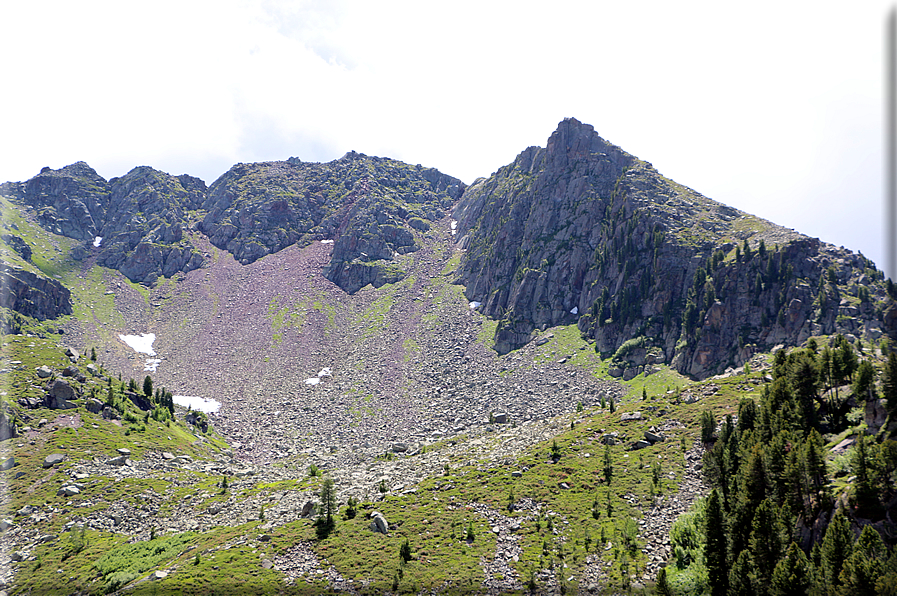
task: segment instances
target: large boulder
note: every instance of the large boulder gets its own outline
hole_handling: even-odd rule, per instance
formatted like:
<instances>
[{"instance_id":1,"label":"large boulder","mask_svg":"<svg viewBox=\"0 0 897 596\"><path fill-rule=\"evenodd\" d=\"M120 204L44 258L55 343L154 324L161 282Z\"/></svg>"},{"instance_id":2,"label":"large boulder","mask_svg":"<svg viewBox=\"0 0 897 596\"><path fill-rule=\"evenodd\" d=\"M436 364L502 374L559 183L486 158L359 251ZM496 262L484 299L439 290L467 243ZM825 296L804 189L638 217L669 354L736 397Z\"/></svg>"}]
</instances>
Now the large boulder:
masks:
<instances>
[{"instance_id":1,"label":"large boulder","mask_svg":"<svg viewBox=\"0 0 897 596\"><path fill-rule=\"evenodd\" d=\"M44 459L43 464L43 468L50 468L59 464L65 460L65 455L60 453L54 453L49 455Z\"/></svg>"},{"instance_id":2,"label":"large boulder","mask_svg":"<svg viewBox=\"0 0 897 596\"><path fill-rule=\"evenodd\" d=\"M14 417L5 411L0 411L0 441L12 438L18 437L18 432L16 426Z\"/></svg>"},{"instance_id":3,"label":"large boulder","mask_svg":"<svg viewBox=\"0 0 897 596\"><path fill-rule=\"evenodd\" d=\"M384 534L388 534L389 528L389 524L383 514L377 511L373 511L370 515L371 519L370 528L371 531L378 532Z\"/></svg>"},{"instance_id":4,"label":"large boulder","mask_svg":"<svg viewBox=\"0 0 897 596\"><path fill-rule=\"evenodd\" d=\"M310 517L315 515L318 509L318 502L314 500L308 500L303 506L301 513L301 517Z\"/></svg>"},{"instance_id":5,"label":"large boulder","mask_svg":"<svg viewBox=\"0 0 897 596\"><path fill-rule=\"evenodd\" d=\"M3 234L0 238L26 261L31 261L32 249L21 237L9 234Z\"/></svg>"},{"instance_id":6,"label":"large boulder","mask_svg":"<svg viewBox=\"0 0 897 596\"><path fill-rule=\"evenodd\" d=\"M48 391L46 402L46 406L52 409L71 409L77 407L68 400L76 399L76 394L73 387L65 379L56 379Z\"/></svg>"},{"instance_id":7,"label":"large boulder","mask_svg":"<svg viewBox=\"0 0 897 596\"><path fill-rule=\"evenodd\" d=\"M126 391L126 397L140 409L143 411L149 411L153 409L153 405L150 399L143 394L130 391Z\"/></svg>"}]
</instances>

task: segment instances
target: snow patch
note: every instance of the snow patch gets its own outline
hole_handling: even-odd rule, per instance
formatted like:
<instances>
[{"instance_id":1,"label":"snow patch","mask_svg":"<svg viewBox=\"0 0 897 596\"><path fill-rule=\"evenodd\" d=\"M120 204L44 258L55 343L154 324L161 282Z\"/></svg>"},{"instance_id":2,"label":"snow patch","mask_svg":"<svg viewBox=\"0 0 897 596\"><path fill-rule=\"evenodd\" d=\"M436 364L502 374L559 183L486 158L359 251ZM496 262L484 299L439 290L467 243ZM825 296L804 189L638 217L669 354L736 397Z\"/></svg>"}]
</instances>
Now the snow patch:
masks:
<instances>
[{"instance_id":1,"label":"snow patch","mask_svg":"<svg viewBox=\"0 0 897 596\"><path fill-rule=\"evenodd\" d=\"M144 371L156 372L158 365L163 361L160 359L146 359Z\"/></svg>"},{"instance_id":2,"label":"snow patch","mask_svg":"<svg viewBox=\"0 0 897 596\"><path fill-rule=\"evenodd\" d=\"M570 314L577 315L578 313L578 306L575 306L570 312Z\"/></svg>"},{"instance_id":3,"label":"snow patch","mask_svg":"<svg viewBox=\"0 0 897 596\"><path fill-rule=\"evenodd\" d=\"M452 220L450 226L451 224L451 235L456 235L457 231L457 224L458 224L457 220Z\"/></svg>"},{"instance_id":4,"label":"snow patch","mask_svg":"<svg viewBox=\"0 0 897 596\"><path fill-rule=\"evenodd\" d=\"M332 368L328 367L324 367L319 371L315 377L305 379L305 384L310 385L316 385L320 383L325 377L332 377Z\"/></svg>"},{"instance_id":5,"label":"snow patch","mask_svg":"<svg viewBox=\"0 0 897 596\"><path fill-rule=\"evenodd\" d=\"M472 301L468 304L471 310L477 310L481 305L482 307L482 303L478 301Z\"/></svg>"},{"instance_id":6,"label":"snow patch","mask_svg":"<svg viewBox=\"0 0 897 596\"><path fill-rule=\"evenodd\" d=\"M100 247L101 243L103 239L102 237L96 236L93 242L93 246L96 247Z\"/></svg>"},{"instance_id":7,"label":"snow patch","mask_svg":"<svg viewBox=\"0 0 897 596\"><path fill-rule=\"evenodd\" d=\"M335 240L331 239L326 239L319 241L323 244L333 244Z\"/></svg>"},{"instance_id":8,"label":"snow patch","mask_svg":"<svg viewBox=\"0 0 897 596\"><path fill-rule=\"evenodd\" d=\"M135 335L119 335L119 338L136 352L146 354L150 356L155 356L156 354L152 347L156 337L154 333L146 333L139 336Z\"/></svg>"},{"instance_id":9,"label":"snow patch","mask_svg":"<svg viewBox=\"0 0 897 596\"><path fill-rule=\"evenodd\" d=\"M220 403L213 399L196 396L174 395L172 398L175 403L186 408L197 410L207 413L217 412L220 407Z\"/></svg>"}]
</instances>

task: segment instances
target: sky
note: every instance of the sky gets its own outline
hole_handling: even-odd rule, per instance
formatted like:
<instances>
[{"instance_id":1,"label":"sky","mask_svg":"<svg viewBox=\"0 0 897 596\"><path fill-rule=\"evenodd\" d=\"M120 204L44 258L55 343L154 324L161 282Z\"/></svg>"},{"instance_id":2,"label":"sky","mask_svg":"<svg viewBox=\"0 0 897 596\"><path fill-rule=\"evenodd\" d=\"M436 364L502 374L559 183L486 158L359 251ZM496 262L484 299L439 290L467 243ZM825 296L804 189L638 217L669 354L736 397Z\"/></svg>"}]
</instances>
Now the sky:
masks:
<instances>
[{"instance_id":1,"label":"sky","mask_svg":"<svg viewBox=\"0 0 897 596\"><path fill-rule=\"evenodd\" d=\"M190 173L210 183L236 163L297 157L305 161L331 161L351 150L432 167L468 182L496 171L528 146L543 145L565 116L591 124L602 137L655 166L664 175L711 198L833 244L863 253L884 270L884 20L893 3L777 2L602 2L320 0L294 1L56 1L0 3L0 74L0 180L25 181L46 166L58 168L83 159L108 180L143 164L174 174Z\"/></svg>"}]
</instances>

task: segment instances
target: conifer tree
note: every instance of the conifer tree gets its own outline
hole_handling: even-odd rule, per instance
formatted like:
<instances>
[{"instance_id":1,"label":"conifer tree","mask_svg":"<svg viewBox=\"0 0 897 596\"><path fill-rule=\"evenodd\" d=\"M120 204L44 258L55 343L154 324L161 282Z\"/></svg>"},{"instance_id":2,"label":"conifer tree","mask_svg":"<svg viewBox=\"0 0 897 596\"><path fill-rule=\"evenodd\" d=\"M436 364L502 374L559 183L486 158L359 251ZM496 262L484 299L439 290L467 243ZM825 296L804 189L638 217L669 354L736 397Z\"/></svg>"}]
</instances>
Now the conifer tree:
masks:
<instances>
[{"instance_id":1,"label":"conifer tree","mask_svg":"<svg viewBox=\"0 0 897 596\"><path fill-rule=\"evenodd\" d=\"M787 537L788 531L777 512L777 508L771 500L765 498L755 511L749 545L756 568L756 579L758 586L762 592L766 592L771 584L772 574L777 563L784 553L785 545L783 538Z\"/></svg>"},{"instance_id":2,"label":"conifer tree","mask_svg":"<svg viewBox=\"0 0 897 596\"><path fill-rule=\"evenodd\" d=\"M872 365L869 361L865 359L859 363L852 388L853 392L857 399L862 400L867 400L872 398L872 389L874 381L874 369Z\"/></svg>"},{"instance_id":3,"label":"conifer tree","mask_svg":"<svg viewBox=\"0 0 897 596\"><path fill-rule=\"evenodd\" d=\"M885 573L884 561L887 554L887 549L879 533L871 525L866 525L861 533L859 538L854 546L852 553L845 561L840 577L843 584L841 593L850 596L873 596L877 594L876 583Z\"/></svg>"},{"instance_id":4,"label":"conifer tree","mask_svg":"<svg viewBox=\"0 0 897 596\"><path fill-rule=\"evenodd\" d=\"M876 447L875 443L870 444L868 439L861 433L857 438L853 454L852 469L856 477L855 482L855 498L858 505L863 506L870 505L877 501L877 494L875 488L873 462L873 451Z\"/></svg>"},{"instance_id":5,"label":"conifer tree","mask_svg":"<svg viewBox=\"0 0 897 596\"><path fill-rule=\"evenodd\" d=\"M334 517L337 512L337 503L333 480L328 475L323 479L319 496L321 505L317 521L317 533L320 538L324 538L329 535L335 525Z\"/></svg>"},{"instance_id":6,"label":"conifer tree","mask_svg":"<svg viewBox=\"0 0 897 596\"><path fill-rule=\"evenodd\" d=\"M703 411L701 416L702 432L702 442L709 443L713 441L713 437L716 427L716 421L711 410L707 410Z\"/></svg>"},{"instance_id":7,"label":"conifer tree","mask_svg":"<svg viewBox=\"0 0 897 596\"><path fill-rule=\"evenodd\" d=\"M789 359L788 374L788 381L798 401L803 420L809 427L814 428L818 427L815 405L818 394L817 380L818 376L815 360L809 351L800 350L793 352Z\"/></svg>"},{"instance_id":8,"label":"conifer tree","mask_svg":"<svg viewBox=\"0 0 897 596\"><path fill-rule=\"evenodd\" d=\"M832 361L832 352L829 346L824 346L820 356L820 366L819 371L820 381L824 391L828 391L832 386L832 373L831 369Z\"/></svg>"},{"instance_id":9,"label":"conifer tree","mask_svg":"<svg viewBox=\"0 0 897 596\"><path fill-rule=\"evenodd\" d=\"M850 530L849 523L843 512L839 509L833 517L826 531L821 550L822 575L827 589L830 593L835 593L841 584L840 574L845 562L852 553L853 535Z\"/></svg>"},{"instance_id":10,"label":"conifer tree","mask_svg":"<svg viewBox=\"0 0 897 596\"><path fill-rule=\"evenodd\" d=\"M893 352L889 352L887 362L885 366L882 382L882 390L883 396L887 401L887 406L889 414L893 419L897 414L897 355Z\"/></svg>"},{"instance_id":11,"label":"conifer tree","mask_svg":"<svg viewBox=\"0 0 897 596\"><path fill-rule=\"evenodd\" d=\"M751 529L751 521L754 516L754 511L765 497L767 487L761 447L760 443L755 443L752 447L745 463L739 467L736 483L737 489L737 501L732 508L729 518L729 540L731 559L735 559L742 550L747 548Z\"/></svg>"},{"instance_id":12,"label":"conifer tree","mask_svg":"<svg viewBox=\"0 0 897 596\"><path fill-rule=\"evenodd\" d=\"M811 577L809 561L804 553L795 542L791 542L784 556L776 566L773 572L770 587L770 595L775 596L798 596L807 594L811 586Z\"/></svg>"},{"instance_id":13,"label":"conifer tree","mask_svg":"<svg viewBox=\"0 0 897 596\"><path fill-rule=\"evenodd\" d=\"M655 587L655 593L659 596L674 596L672 589L667 579L666 572L666 568L661 568L657 576Z\"/></svg>"},{"instance_id":14,"label":"conifer tree","mask_svg":"<svg viewBox=\"0 0 897 596\"><path fill-rule=\"evenodd\" d=\"M758 592L755 586L754 578L756 574L756 570L749 550L745 549L740 552L733 565L729 575L729 596L755 596Z\"/></svg>"},{"instance_id":15,"label":"conifer tree","mask_svg":"<svg viewBox=\"0 0 897 596\"><path fill-rule=\"evenodd\" d=\"M705 546L704 555L707 568L711 594L713 596L726 596L728 589L728 581L729 571L727 563L727 544L723 513L718 492L715 488L711 493L707 505L706 513Z\"/></svg>"},{"instance_id":16,"label":"conifer tree","mask_svg":"<svg viewBox=\"0 0 897 596\"><path fill-rule=\"evenodd\" d=\"M810 432L801 449L801 456L804 474L808 481L808 496L815 500L817 509L828 496L828 481L827 470L824 455L824 443L821 435L815 429Z\"/></svg>"}]
</instances>

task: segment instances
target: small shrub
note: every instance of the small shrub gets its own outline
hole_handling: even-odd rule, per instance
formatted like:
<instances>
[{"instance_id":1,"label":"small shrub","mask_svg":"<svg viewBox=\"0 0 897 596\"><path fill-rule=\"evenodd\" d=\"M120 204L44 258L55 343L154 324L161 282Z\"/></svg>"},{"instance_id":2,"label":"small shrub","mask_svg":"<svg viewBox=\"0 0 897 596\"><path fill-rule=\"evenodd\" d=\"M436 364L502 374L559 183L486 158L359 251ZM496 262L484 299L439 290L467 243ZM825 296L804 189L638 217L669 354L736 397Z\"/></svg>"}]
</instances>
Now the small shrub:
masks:
<instances>
[{"instance_id":1,"label":"small shrub","mask_svg":"<svg viewBox=\"0 0 897 596\"><path fill-rule=\"evenodd\" d=\"M357 516L357 511L358 501L353 497L349 497L347 504L346 515L346 519L352 519Z\"/></svg>"},{"instance_id":2,"label":"small shrub","mask_svg":"<svg viewBox=\"0 0 897 596\"><path fill-rule=\"evenodd\" d=\"M406 538L403 543L400 547L400 552L399 552L401 559L405 562L409 562L412 558L411 549L410 544L408 539Z\"/></svg>"},{"instance_id":3,"label":"small shrub","mask_svg":"<svg viewBox=\"0 0 897 596\"><path fill-rule=\"evenodd\" d=\"M561 450L558 444L556 439L552 441L551 452L551 458L556 460L561 457Z\"/></svg>"}]
</instances>

